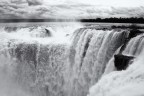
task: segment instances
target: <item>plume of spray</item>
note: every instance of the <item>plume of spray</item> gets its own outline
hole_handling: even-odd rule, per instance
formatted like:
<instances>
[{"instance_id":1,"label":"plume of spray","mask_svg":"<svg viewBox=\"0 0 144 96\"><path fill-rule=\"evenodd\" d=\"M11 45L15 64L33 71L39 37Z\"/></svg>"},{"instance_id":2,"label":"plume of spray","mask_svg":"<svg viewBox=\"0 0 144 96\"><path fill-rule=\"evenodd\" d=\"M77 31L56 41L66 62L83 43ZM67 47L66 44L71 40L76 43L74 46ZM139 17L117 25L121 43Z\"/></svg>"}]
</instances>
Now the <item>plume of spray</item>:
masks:
<instances>
[{"instance_id":1,"label":"plume of spray","mask_svg":"<svg viewBox=\"0 0 144 96\"><path fill-rule=\"evenodd\" d=\"M9 42L9 38L8 34L5 33L7 32L3 32L5 31L1 29L2 32L0 34L0 96L33 96L31 95L30 94L30 93L26 91L20 86L19 86L17 81L16 80L15 75L16 77L15 69L16 65L15 61L16 63L16 59L12 58L11 57L8 53L7 46L8 40Z\"/></svg>"},{"instance_id":2,"label":"plume of spray","mask_svg":"<svg viewBox=\"0 0 144 96\"><path fill-rule=\"evenodd\" d=\"M31 30L30 26L34 26L36 25L31 25L29 26L28 24L28 26L24 24L23 26L19 26L17 30L16 31L7 33L4 29L4 27L0 30L4 33L1 35L8 34L6 35L7 37L5 38L8 38L20 40L27 42L35 41L40 43L44 43L47 44L52 42L53 43L71 43L71 40L70 39L73 34L74 31L79 28L82 28L83 26L82 24L78 22L68 23L60 23L60 22L57 24L52 24L52 25L48 23L43 24L38 27L33 27L33 30ZM49 37L46 36L45 31L47 30L53 35Z\"/></svg>"},{"instance_id":3,"label":"plume of spray","mask_svg":"<svg viewBox=\"0 0 144 96\"><path fill-rule=\"evenodd\" d=\"M19 86L14 77L15 77L14 68L14 61L13 63L12 59L8 58L10 59L4 57L4 56L1 55L0 58L1 63L0 64L0 95L3 96L32 96L30 93L25 90L20 86Z\"/></svg>"}]
</instances>

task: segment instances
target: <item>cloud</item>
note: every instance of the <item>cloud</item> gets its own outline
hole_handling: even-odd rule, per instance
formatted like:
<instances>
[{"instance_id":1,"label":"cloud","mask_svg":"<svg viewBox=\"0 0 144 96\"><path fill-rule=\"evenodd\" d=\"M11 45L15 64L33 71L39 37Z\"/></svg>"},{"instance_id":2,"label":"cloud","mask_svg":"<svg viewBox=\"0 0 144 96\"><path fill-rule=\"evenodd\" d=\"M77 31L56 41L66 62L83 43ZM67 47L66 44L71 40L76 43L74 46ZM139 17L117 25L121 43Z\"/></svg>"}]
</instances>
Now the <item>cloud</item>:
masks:
<instances>
[{"instance_id":1,"label":"cloud","mask_svg":"<svg viewBox=\"0 0 144 96\"><path fill-rule=\"evenodd\" d=\"M116 17L143 17L144 15L144 11L143 13L144 8L143 6L133 7L116 7L110 6L94 5L90 5L81 3L77 3L77 4L74 2L70 3L70 1L68 1L63 4L57 5L53 5L51 0L51 2L49 2L45 3L45 0L39 1L41 0L19 0L11 2L8 0L2 0L4 1L0 1L0 19L23 19L21 18L31 19L35 18L36 19L61 18L65 19L66 18L74 19L89 18L99 18ZM56 0L55 2L59 2L62 0ZM51 3L52 5L51 5L47 3ZM54 1L52 2L54 3ZM4 2L5 1L7 2ZM67 4L68 3L70 4Z\"/></svg>"},{"instance_id":2,"label":"cloud","mask_svg":"<svg viewBox=\"0 0 144 96\"><path fill-rule=\"evenodd\" d=\"M30 6L33 5L42 5L43 2L39 0L27 0L27 2Z\"/></svg>"}]
</instances>

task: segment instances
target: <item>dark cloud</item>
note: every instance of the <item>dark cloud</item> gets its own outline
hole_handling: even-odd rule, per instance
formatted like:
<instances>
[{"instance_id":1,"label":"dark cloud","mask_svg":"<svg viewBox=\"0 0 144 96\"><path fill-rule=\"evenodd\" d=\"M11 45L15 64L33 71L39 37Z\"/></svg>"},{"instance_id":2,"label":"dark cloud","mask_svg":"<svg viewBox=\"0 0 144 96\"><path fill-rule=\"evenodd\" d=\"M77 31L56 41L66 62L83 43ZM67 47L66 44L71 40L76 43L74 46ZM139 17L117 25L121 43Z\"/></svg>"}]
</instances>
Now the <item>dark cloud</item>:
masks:
<instances>
[{"instance_id":1,"label":"dark cloud","mask_svg":"<svg viewBox=\"0 0 144 96\"><path fill-rule=\"evenodd\" d=\"M42 5L42 1L38 0L27 0L27 2L29 6L34 5Z\"/></svg>"}]
</instances>

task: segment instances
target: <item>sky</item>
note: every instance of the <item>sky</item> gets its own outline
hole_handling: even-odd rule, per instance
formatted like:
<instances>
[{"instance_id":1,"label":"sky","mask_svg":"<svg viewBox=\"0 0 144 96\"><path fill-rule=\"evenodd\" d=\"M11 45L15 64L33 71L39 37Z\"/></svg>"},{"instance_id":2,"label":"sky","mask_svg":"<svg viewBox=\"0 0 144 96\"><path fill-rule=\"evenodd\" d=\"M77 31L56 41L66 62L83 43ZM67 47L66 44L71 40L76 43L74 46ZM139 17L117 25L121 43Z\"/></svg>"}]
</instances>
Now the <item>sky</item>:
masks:
<instances>
[{"instance_id":1,"label":"sky","mask_svg":"<svg viewBox=\"0 0 144 96\"><path fill-rule=\"evenodd\" d=\"M30 19L44 19L53 18L58 19L56 18L69 19L73 19L92 18L99 18L118 17L144 17L144 1L142 0L0 0L0 19L25 19L23 18Z\"/></svg>"},{"instance_id":2,"label":"sky","mask_svg":"<svg viewBox=\"0 0 144 96\"><path fill-rule=\"evenodd\" d=\"M83 4L96 5L110 6L117 7L130 7L143 6L144 5L144 1L142 0L44 0L42 1L48 3L46 4L51 4L49 3L54 4L62 4L66 3L71 4L68 2L72 2L80 4L81 2Z\"/></svg>"}]
</instances>

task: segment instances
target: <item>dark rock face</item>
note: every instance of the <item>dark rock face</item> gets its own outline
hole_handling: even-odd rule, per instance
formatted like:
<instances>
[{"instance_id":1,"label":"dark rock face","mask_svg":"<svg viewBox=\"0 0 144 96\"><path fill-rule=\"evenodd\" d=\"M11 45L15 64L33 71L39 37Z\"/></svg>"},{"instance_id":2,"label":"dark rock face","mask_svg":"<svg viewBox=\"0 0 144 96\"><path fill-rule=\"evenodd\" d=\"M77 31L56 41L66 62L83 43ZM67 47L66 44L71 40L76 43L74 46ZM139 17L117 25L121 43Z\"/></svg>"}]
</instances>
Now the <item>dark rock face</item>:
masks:
<instances>
[{"instance_id":1,"label":"dark rock face","mask_svg":"<svg viewBox=\"0 0 144 96\"><path fill-rule=\"evenodd\" d=\"M47 38L48 37L51 37L52 35L52 33L47 29L45 29L46 33Z\"/></svg>"},{"instance_id":2,"label":"dark rock face","mask_svg":"<svg viewBox=\"0 0 144 96\"><path fill-rule=\"evenodd\" d=\"M134 30L131 30L129 34L129 38L127 39L130 39L137 36L138 35L142 34L143 32L136 29L132 29Z\"/></svg>"},{"instance_id":3,"label":"dark rock face","mask_svg":"<svg viewBox=\"0 0 144 96\"><path fill-rule=\"evenodd\" d=\"M114 55L115 60L114 61L115 66L118 71L123 70L125 70L128 66L129 65L131 60L135 58L132 56L128 56L120 54L116 54L118 55Z\"/></svg>"}]
</instances>

